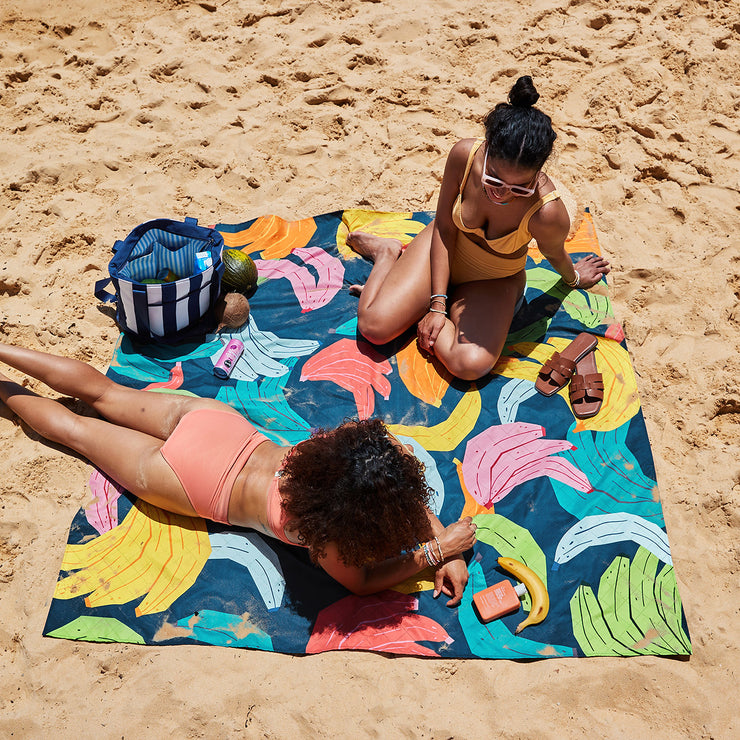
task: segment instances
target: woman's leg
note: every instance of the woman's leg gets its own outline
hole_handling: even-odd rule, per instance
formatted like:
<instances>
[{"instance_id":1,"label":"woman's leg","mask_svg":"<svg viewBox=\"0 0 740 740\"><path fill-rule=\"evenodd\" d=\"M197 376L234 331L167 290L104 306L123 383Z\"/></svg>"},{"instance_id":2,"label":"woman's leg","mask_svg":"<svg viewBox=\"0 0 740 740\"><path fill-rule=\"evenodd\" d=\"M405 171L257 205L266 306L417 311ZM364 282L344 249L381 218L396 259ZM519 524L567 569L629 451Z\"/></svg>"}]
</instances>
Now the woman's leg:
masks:
<instances>
[{"instance_id":1,"label":"woman's leg","mask_svg":"<svg viewBox=\"0 0 740 740\"><path fill-rule=\"evenodd\" d=\"M411 241L402 253L400 241L359 232L351 232L347 238L347 244L355 251L374 262L369 278L361 292L358 310L358 327L363 336L375 344L383 344L395 338L421 319L428 308L431 282L430 253L433 222L428 225Z\"/></svg>"},{"instance_id":2,"label":"woman's leg","mask_svg":"<svg viewBox=\"0 0 740 740\"><path fill-rule=\"evenodd\" d=\"M114 382L88 364L76 360L0 343L0 361L43 382L57 392L80 399L92 406L102 416L117 425L136 430L161 440L167 439L183 415L194 408L213 407L234 411L230 407L212 399L204 399L132 389Z\"/></svg>"},{"instance_id":3,"label":"woman's leg","mask_svg":"<svg viewBox=\"0 0 740 740\"><path fill-rule=\"evenodd\" d=\"M0 373L0 399L15 413L43 437L66 446L81 454L110 477L136 496L165 510L186 515L197 516L177 477L159 452L163 442L157 437L94 418L79 416L56 401L39 396Z\"/></svg>"},{"instance_id":4,"label":"woman's leg","mask_svg":"<svg viewBox=\"0 0 740 740\"><path fill-rule=\"evenodd\" d=\"M497 361L503 349L513 316L515 305L524 291L526 282L525 273L521 272L511 277L492 280L483 280L464 283L456 287L451 297L450 315L434 346L434 354L454 376L466 380L475 380L488 374Z\"/></svg>"}]
</instances>

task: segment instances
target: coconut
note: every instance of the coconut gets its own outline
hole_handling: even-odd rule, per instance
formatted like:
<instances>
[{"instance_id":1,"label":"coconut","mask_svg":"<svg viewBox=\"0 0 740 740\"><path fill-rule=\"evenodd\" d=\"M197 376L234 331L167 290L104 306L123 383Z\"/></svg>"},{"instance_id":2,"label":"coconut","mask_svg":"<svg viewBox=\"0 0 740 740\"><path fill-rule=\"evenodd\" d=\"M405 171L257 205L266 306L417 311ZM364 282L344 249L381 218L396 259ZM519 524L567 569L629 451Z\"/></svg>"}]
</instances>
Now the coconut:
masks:
<instances>
[{"instance_id":1,"label":"coconut","mask_svg":"<svg viewBox=\"0 0 740 740\"><path fill-rule=\"evenodd\" d=\"M247 299L243 294L234 292L229 292L219 298L214 308L214 313L218 323L217 332L221 332L224 329L237 329L244 325L248 320L250 312L249 304Z\"/></svg>"}]
</instances>

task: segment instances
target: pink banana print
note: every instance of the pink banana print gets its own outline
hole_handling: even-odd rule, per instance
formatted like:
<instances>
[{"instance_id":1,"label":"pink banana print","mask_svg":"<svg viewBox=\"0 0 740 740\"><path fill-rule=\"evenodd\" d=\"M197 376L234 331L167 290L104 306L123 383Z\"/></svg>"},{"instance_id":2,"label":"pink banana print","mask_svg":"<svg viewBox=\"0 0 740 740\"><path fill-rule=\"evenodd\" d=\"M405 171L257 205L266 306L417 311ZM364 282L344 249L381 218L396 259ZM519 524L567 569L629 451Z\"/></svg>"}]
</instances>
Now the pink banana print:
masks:
<instances>
[{"instance_id":1,"label":"pink banana print","mask_svg":"<svg viewBox=\"0 0 740 740\"><path fill-rule=\"evenodd\" d=\"M391 384L385 376L393 372L390 363L367 343L344 338L318 352L305 363L300 380L329 380L353 394L360 419L368 419L372 413L375 405L374 390L378 392L387 400L391 391Z\"/></svg>"},{"instance_id":2,"label":"pink banana print","mask_svg":"<svg viewBox=\"0 0 740 740\"><path fill-rule=\"evenodd\" d=\"M93 469L88 482L88 486L93 496L93 501L85 509L85 516L89 523L101 534L118 526L118 512L117 501L124 489L97 469Z\"/></svg>"},{"instance_id":3,"label":"pink banana print","mask_svg":"<svg viewBox=\"0 0 740 740\"><path fill-rule=\"evenodd\" d=\"M181 362L177 362L170 372L170 377L168 381L151 383L144 387L143 390L162 389L169 389L176 390L182 385L184 377Z\"/></svg>"},{"instance_id":4,"label":"pink banana print","mask_svg":"<svg viewBox=\"0 0 740 740\"><path fill-rule=\"evenodd\" d=\"M539 425L521 422L490 427L468 441L462 466L463 477L466 487L477 502L489 508L507 495L518 485L535 478L545 476L551 477L585 493L593 489L586 475L564 458L551 456L559 452L575 449L569 441L542 439L545 430Z\"/></svg>"},{"instance_id":5,"label":"pink banana print","mask_svg":"<svg viewBox=\"0 0 740 740\"><path fill-rule=\"evenodd\" d=\"M294 249L291 254L298 256L306 265L310 265L318 274L318 279L304 266L285 259L277 260L255 260L259 276L273 279L284 278L289 280L303 312L315 310L329 303L342 286L345 268L342 262L319 247L305 247Z\"/></svg>"},{"instance_id":6,"label":"pink banana print","mask_svg":"<svg viewBox=\"0 0 740 740\"><path fill-rule=\"evenodd\" d=\"M438 656L438 652L417 643L422 641L452 643L452 639L440 624L429 618L416 613L419 599L389 590L370 596L348 596L322 610L319 614L306 648L306 653L316 653L328 650L351 649L382 651L412 655Z\"/></svg>"}]
</instances>

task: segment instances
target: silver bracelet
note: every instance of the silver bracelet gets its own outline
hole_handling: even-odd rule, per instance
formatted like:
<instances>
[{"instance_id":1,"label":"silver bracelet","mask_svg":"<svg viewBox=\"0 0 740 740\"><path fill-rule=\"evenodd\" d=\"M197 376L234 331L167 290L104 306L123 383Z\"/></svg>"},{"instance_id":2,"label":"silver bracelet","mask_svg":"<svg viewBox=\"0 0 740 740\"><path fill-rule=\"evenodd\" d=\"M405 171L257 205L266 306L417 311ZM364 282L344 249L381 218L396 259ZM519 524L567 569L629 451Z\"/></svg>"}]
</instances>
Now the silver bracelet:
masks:
<instances>
[{"instance_id":1,"label":"silver bracelet","mask_svg":"<svg viewBox=\"0 0 740 740\"><path fill-rule=\"evenodd\" d=\"M576 276L573 282L564 281L568 287L573 288L577 288L580 284L580 273L576 270L574 268L575 276Z\"/></svg>"},{"instance_id":2,"label":"silver bracelet","mask_svg":"<svg viewBox=\"0 0 740 740\"><path fill-rule=\"evenodd\" d=\"M432 312L441 314L446 316L447 314L446 309L445 311L437 309L431 308L430 306L429 311L430 312Z\"/></svg>"}]
</instances>

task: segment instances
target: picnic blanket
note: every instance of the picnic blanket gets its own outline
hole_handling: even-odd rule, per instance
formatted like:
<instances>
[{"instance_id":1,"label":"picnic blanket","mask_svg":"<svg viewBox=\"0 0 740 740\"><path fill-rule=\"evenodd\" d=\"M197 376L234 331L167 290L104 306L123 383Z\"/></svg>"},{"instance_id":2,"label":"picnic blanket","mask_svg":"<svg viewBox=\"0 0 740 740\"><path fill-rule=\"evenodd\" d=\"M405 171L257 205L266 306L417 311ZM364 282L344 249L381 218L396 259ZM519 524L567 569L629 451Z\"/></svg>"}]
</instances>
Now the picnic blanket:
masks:
<instances>
[{"instance_id":1,"label":"picnic blanket","mask_svg":"<svg viewBox=\"0 0 740 740\"><path fill-rule=\"evenodd\" d=\"M347 248L346 235L356 229L409 241L434 217L431 213L385 213L348 209L288 223L274 215L235 225L219 224L226 246L240 248L254 258L260 274L248 324L232 335L207 334L202 341L172 347L138 343L122 334L107 374L120 383L157 392L214 397L238 409L269 438L282 444L298 443L317 427L333 427L348 418L378 417L423 460L435 511L445 525L467 514L476 517L478 541L468 561L470 578L460 607L447 608L446 598L432 599L432 574L425 571L394 588L365 597L354 596L311 563L306 552L255 532L168 513L135 499L94 469L89 480L90 502L74 517L44 634L60 638L152 644L210 644L294 653L357 649L424 656L530 659L569 656L687 655L692 651L671 559L652 458L631 362L603 282L590 291L568 291L534 246L528 255L526 302L515 317L503 356L489 377L475 383L459 381L418 349L413 330L385 347L370 346L356 331L357 300L347 286L365 281L372 265ZM577 421L570 408L567 389L549 398L535 392L534 382L542 363L584 329L599 337L595 360L605 382L605 402L596 417ZM496 561L501 555L526 563L547 584L551 608L545 621L513 634L531 606L526 596L519 612L483 625L472 605L473 594L508 577ZM212 366L231 335L239 338L246 347L228 381L215 379ZM593 221L587 212L576 235L565 245L570 253L600 252Z\"/></svg>"}]
</instances>

